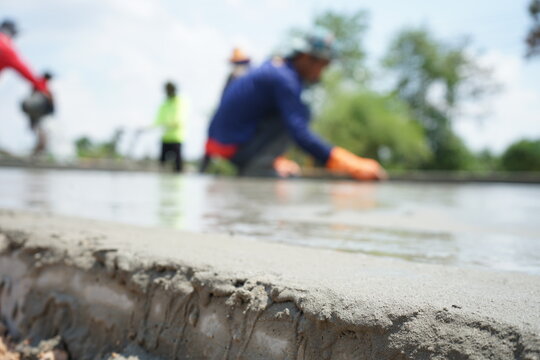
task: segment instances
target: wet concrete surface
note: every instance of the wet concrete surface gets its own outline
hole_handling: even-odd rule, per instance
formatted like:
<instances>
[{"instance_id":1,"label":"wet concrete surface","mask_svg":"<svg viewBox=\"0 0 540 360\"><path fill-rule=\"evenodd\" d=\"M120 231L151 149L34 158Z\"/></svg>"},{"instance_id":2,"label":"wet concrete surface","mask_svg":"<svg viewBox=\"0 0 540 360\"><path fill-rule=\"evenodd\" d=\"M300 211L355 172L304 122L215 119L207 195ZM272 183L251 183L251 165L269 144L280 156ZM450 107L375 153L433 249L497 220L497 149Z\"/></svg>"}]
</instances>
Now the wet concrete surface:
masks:
<instances>
[{"instance_id":1,"label":"wet concrete surface","mask_svg":"<svg viewBox=\"0 0 540 360\"><path fill-rule=\"evenodd\" d=\"M348 181L276 180L217 178L208 176L143 173L121 173L11 169L0 169L0 207L85 217L149 226L163 226L192 231L241 235L263 240L405 259L411 261L508 270L540 274L540 185L494 184L387 183L371 184Z\"/></svg>"}]
</instances>

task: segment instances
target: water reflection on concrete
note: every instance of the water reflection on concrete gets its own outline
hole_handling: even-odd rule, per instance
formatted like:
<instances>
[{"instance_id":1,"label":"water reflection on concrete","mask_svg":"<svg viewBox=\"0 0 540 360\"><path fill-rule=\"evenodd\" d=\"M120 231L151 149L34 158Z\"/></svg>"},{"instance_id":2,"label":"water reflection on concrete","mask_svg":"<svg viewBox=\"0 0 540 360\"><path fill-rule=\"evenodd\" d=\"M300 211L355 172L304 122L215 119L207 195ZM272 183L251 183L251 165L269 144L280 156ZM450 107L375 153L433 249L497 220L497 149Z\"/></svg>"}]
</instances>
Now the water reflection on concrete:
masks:
<instances>
[{"instance_id":1,"label":"water reflection on concrete","mask_svg":"<svg viewBox=\"0 0 540 360\"><path fill-rule=\"evenodd\" d=\"M0 207L48 212L151 226L157 225L202 232L214 232L248 236L272 241L401 258L412 261L486 267L540 274L540 185L478 184L449 185L418 183L399 183L365 184L343 181L334 182L299 180L290 181L219 178L191 175L92 172L0 169Z\"/></svg>"}]
</instances>

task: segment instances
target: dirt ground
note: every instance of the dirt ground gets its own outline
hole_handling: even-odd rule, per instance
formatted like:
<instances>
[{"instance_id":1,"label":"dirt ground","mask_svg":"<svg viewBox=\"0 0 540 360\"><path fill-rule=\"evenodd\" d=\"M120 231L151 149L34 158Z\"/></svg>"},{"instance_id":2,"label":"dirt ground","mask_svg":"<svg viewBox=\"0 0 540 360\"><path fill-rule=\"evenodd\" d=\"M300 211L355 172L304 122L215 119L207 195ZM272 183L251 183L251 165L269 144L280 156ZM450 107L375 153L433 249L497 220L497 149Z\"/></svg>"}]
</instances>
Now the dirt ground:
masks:
<instances>
[{"instance_id":1,"label":"dirt ground","mask_svg":"<svg viewBox=\"0 0 540 360\"><path fill-rule=\"evenodd\" d=\"M0 360L69 360L69 356L67 352L62 349L62 343L60 338L55 338L43 341L33 347L27 339L19 343L14 342L8 335L4 325L0 323Z\"/></svg>"}]
</instances>

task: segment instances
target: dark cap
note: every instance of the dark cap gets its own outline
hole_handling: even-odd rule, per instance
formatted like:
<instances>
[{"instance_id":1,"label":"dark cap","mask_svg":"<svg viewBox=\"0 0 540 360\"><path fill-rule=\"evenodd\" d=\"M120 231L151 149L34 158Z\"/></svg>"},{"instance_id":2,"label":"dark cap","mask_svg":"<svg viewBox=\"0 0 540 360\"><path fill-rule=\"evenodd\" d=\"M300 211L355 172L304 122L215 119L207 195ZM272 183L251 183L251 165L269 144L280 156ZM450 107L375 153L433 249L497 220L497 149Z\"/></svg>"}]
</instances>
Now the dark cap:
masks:
<instances>
[{"instance_id":1,"label":"dark cap","mask_svg":"<svg viewBox=\"0 0 540 360\"><path fill-rule=\"evenodd\" d=\"M1 31L7 34L12 37L16 36L18 33L18 29L16 24L13 20L9 19L5 19L0 25L0 31Z\"/></svg>"},{"instance_id":2,"label":"dark cap","mask_svg":"<svg viewBox=\"0 0 540 360\"><path fill-rule=\"evenodd\" d=\"M170 97L175 96L177 91L177 86L171 81L169 81L165 83L165 91L168 97Z\"/></svg>"},{"instance_id":3,"label":"dark cap","mask_svg":"<svg viewBox=\"0 0 540 360\"><path fill-rule=\"evenodd\" d=\"M54 73L53 75L50 71L46 71L42 73L42 77L47 80L50 80L54 78Z\"/></svg>"}]
</instances>

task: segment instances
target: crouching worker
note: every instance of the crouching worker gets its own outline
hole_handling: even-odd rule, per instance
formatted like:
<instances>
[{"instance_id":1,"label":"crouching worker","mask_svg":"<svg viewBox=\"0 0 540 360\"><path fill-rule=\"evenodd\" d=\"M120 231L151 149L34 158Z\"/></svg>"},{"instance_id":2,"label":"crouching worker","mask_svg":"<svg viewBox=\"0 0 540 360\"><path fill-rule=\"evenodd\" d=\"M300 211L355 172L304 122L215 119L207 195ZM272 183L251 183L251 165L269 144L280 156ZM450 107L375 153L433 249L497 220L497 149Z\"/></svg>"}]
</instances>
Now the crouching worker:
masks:
<instances>
[{"instance_id":1,"label":"crouching worker","mask_svg":"<svg viewBox=\"0 0 540 360\"><path fill-rule=\"evenodd\" d=\"M323 71L330 63L334 55L332 35L322 32L308 35L296 44L292 52L285 59L275 58L250 71L230 84L225 91L218 108L211 122L205 151L212 157L228 158L236 167L240 176L278 176L285 177L298 175L300 170L298 165L282 156L292 141L305 151L309 153L330 170L347 173L359 180L377 180L386 178L386 174L377 161L360 157L340 147L329 145L309 130L310 111L301 98L304 87L319 81Z\"/></svg>"}]
</instances>

